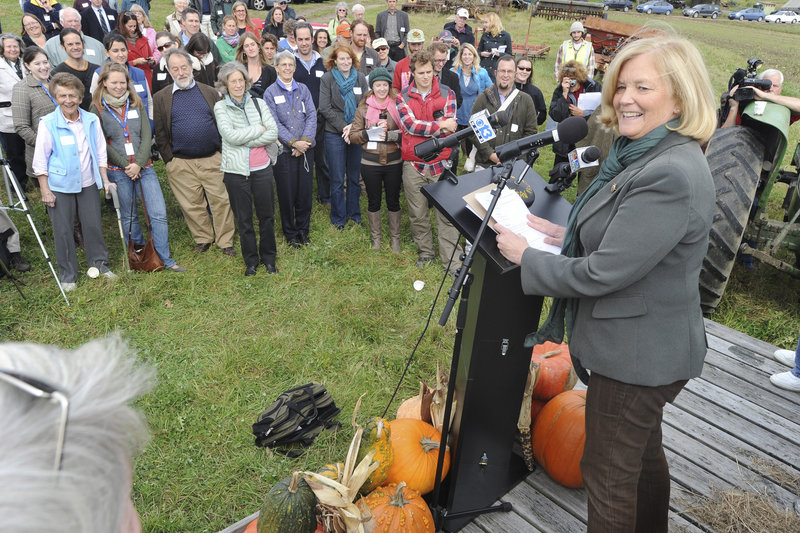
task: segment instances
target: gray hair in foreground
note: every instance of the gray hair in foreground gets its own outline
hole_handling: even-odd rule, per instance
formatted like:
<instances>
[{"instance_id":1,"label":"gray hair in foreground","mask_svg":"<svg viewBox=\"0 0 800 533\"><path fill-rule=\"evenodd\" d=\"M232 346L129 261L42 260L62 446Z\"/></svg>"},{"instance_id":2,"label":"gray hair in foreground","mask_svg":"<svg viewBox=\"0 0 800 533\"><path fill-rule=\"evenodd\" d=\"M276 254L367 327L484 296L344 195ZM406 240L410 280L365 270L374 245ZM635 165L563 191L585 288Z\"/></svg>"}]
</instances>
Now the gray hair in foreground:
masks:
<instances>
[{"instance_id":1,"label":"gray hair in foreground","mask_svg":"<svg viewBox=\"0 0 800 533\"><path fill-rule=\"evenodd\" d=\"M783 84L784 80L784 75L780 70L776 69L767 69L759 75L759 79L764 79L768 76L778 76L781 84Z\"/></svg>"},{"instance_id":2,"label":"gray hair in foreground","mask_svg":"<svg viewBox=\"0 0 800 533\"><path fill-rule=\"evenodd\" d=\"M245 92L249 91L252 86L247 69L245 66L237 61L232 61L222 65L217 76L217 81L215 85L217 89L221 94L225 95L229 94L227 85L227 81L230 75L237 71L241 73L245 81Z\"/></svg>"},{"instance_id":3,"label":"gray hair in foreground","mask_svg":"<svg viewBox=\"0 0 800 533\"><path fill-rule=\"evenodd\" d=\"M296 57L291 50L282 50L276 53L274 57L274 62L275 66L280 65L282 59L291 59L296 65Z\"/></svg>"},{"instance_id":4,"label":"gray hair in foreground","mask_svg":"<svg viewBox=\"0 0 800 533\"><path fill-rule=\"evenodd\" d=\"M3 433L0 439L0 513L3 531L29 532L53 529L77 533L118 532L127 508L131 484L131 459L146 445L148 433L144 416L132 403L152 387L155 369L139 363L127 345L117 336L90 342L73 350L28 343L0 343L0 368L43 381L63 391L70 401L61 472L54 470L53 459L56 447L59 407L51 402L28 394L4 382L0 382L0 424Z\"/></svg>"},{"instance_id":5,"label":"gray hair in foreground","mask_svg":"<svg viewBox=\"0 0 800 533\"><path fill-rule=\"evenodd\" d=\"M188 65L192 66L192 57L185 49L177 47L170 47L167 51L163 56L166 65L169 69L170 59L174 56L179 56L184 58L188 64Z\"/></svg>"}]
</instances>

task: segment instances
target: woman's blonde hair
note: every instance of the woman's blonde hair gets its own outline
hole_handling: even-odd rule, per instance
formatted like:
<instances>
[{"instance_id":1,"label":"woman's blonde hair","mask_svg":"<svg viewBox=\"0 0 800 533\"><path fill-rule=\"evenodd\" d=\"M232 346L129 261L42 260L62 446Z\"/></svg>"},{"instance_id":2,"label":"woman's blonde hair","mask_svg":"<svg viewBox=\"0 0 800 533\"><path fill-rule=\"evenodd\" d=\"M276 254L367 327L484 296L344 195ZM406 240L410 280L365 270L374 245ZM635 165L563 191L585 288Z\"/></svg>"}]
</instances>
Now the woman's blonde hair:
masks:
<instances>
[{"instance_id":1,"label":"woman's blonde hair","mask_svg":"<svg viewBox=\"0 0 800 533\"><path fill-rule=\"evenodd\" d=\"M240 5L244 7L246 16L245 17L245 22L246 26L254 28L255 26L249 14L249 11L246 3L240 0L233 3L232 9L232 13L235 12L236 8Z\"/></svg>"},{"instance_id":2,"label":"woman's blonde hair","mask_svg":"<svg viewBox=\"0 0 800 533\"><path fill-rule=\"evenodd\" d=\"M259 52L259 58L262 65L268 64L268 60L257 36L251 32L246 32L241 35L236 51L235 56L235 60L246 65L248 61L245 55L243 48L248 39L256 42Z\"/></svg>"},{"instance_id":3,"label":"woman's blonde hair","mask_svg":"<svg viewBox=\"0 0 800 533\"><path fill-rule=\"evenodd\" d=\"M452 70L455 71L459 68L463 66L461 59L464 50L469 50L473 55L473 60L472 67L476 73L481 68L479 62L480 58L474 46L468 43L463 43L460 47L458 52L453 62Z\"/></svg>"},{"instance_id":4,"label":"woman's blonde hair","mask_svg":"<svg viewBox=\"0 0 800 533\"><path fill-rule=\"evenodd\" d=\"M105 89L105 82L112 72L118 72L125 75L127 84L127 89L129 93L129 99L131 103L130 108L143 108L143 103L136 91L133 82L126 65L106 61L103 65L98 76L97 84L97 88L94 93L92 99L92 105L100 108L102 105L102 100Z\"/></svg>"},{"instance_id":5,"label":"woman's blonde hair","mask_svg":"<svg viewBox=\"0 0 800 533\"><path fill-rule=\"evenodd\" d=\"M649 53L654 66L669 86L680 109L680 123L674 131L694 139L701 143L707 141L716 129L714 97L707 69L698 49L689 41L673 36L640 39L627 44L611 63L604 77L601 101L602 108L599 120L607 127L619 131L617 118L613 103L620 71L627 61Z\"/></svg>"},{"instance_id":6,"label":"woman's blonde hair","mask_svg":"<svg viewBox=\"0 0 800 533\"><path fill-rule=\"evenodd\" d=\"M138 4L131 4L130 11L133 12L141 12L143 15L143 22L144 20L143 26L146 28L153 28L153 27L149 18L146 11Z\"/></svg>"},{"instance_id":7,"label":"woman's blonde hair","mask_svg":"<svg viewBox=\"0 0 800 533\"><path fill-rule=\"evenodd\" d=\"M490 12L484 16L484 19L487 23L487 32L494 36L498 36L504 29L500 18L495 12Z\"/></svg>"}]
</instances>

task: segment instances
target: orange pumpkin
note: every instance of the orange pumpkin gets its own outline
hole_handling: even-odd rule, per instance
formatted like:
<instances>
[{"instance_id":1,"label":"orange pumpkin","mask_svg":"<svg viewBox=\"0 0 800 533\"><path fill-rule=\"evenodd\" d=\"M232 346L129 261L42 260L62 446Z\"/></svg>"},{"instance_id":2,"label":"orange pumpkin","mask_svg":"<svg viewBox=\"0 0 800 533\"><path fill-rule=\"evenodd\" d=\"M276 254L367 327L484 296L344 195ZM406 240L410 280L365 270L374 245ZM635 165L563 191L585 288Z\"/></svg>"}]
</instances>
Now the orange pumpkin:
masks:
<instances>
[{"instance_id":1,"label":"orange pumpkin","mask_svg":"<svg viewBox=\"0 0 800 533\"><path fill-rule=\"evenodd\" d=\"M536 399L531 399L531 430L537 418L548 401Z\"/></svg>"},{"instance_id":2,"label":"orange pumpkin","mask_svg":"<svg viewBox=\"0 0 800 533\"><path fill-rule=\"evenodd\" d=\"M399 484L404 481L408 487L425 495L433 489L435 482L436 467L441 435L433 426L420 420L408 419L398 419L389 423L390 435L394 459L390 468L386 482ZM443 480L449 470L450 456L449 450L445 450L442 475Z\"/></svg>"},{"instance_id":3,"label":"orange pumpkin","mask_svg":"<svg viewBox=\"0 0 800 533\"><path fill-rule=\"evenodd\" d=\"M365 498L365 502L370 509L376 522L375 532L410 533L435 533L435 527L433 517L427 504L418 492L405 486L404 481L399 484L391 484L378 488Z\"/></svg>"},{"instance_id":4,"label":"orange pumpkin","mask_svg":"<svg viewBox=\"0 0 800 533\"><path fill-rule=\"evenodd\" d=\"M579 488L583 486L580 463L585 443L585 416L586 390L569 390L558 395L547 403L537 418L533 428L532 443L534 456L537 462L544 467L549 476L558 483L573 488Z\"/></svg>"},{"instance_id":5,"label":"orange pumpkin","mask_svg":"<svg viewBox=\"0 0 800 533\"><path fill-rule=\"evenodd\" d=\"M257 518L255 519L249 523L244 531L244 533L256 533L257 531L257 524L258 520Z\"/></svg>"},{"instance_id":6,"label":"orange pumpkin","mask_svg":"<svg viewBox=\"0 0 800 533\"><path fill-rule=\"evenodd\" d=\"M532 395L533 399L549 400L564 391L572 389L577 381L577 376L574 370L569 353L569 349L566 343L558 344L548 341L533 347L532 358L536 374L536 380Z\"/></svg>"}]
</instances>

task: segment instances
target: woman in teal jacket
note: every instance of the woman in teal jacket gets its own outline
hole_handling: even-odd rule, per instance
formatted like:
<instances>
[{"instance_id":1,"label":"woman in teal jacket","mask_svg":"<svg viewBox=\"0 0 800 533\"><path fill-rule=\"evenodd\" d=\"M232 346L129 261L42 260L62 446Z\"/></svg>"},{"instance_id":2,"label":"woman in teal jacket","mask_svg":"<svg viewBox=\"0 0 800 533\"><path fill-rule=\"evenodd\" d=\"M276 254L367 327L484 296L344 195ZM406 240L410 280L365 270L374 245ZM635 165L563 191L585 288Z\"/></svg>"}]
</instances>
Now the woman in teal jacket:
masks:
<instances>
[{"instance_id":1,"label":"woman in teal jacket","mask_svg":"<svg viewBox=\"0 0 800 533\"><path fill-rule=\"evenodd\" d=\"M246 68L238 62L229 62L222 66L218 75L217 88L223 95L223 99L214 104L214 112L222 142L222 160L221 169L240 237L242 252L246 267L245 276L255 275L259 263L263 263L268 273L277 273L275 262L277 251L274 227L274 189L273 167L277 158L277 126L266 104L253 99L248 92L251 86ZM259 221L259 242L257 246L250 205L254 205Z\"/></svg>"},{"instance_id":2,"label":"woman in teal jacket","mask_svg":"<svg viewBox=\"0 0 800 533\"><path fill-rule=\"evenodd\" d=\"M458 75L462 101L458 109L456 117L459 131L469 126L469 119L475 101L482 92L493 84L488 72L478 64L478 54L475 48L470 44L466 43L460 46L459 52L454 61L452 70ZM465 140L464 150L468 156L472 143Z\"/></svg>"}]
</instances>

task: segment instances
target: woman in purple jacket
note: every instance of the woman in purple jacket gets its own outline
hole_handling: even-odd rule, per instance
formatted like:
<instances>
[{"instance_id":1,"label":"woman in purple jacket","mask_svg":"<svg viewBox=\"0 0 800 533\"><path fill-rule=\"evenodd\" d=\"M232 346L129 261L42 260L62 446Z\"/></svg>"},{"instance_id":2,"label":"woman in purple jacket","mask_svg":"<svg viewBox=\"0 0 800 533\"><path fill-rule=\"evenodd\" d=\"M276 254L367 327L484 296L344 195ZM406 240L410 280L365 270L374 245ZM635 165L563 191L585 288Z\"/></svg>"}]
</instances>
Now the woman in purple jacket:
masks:
<instances>
[{"instance_id":1,"label":"woman in purple jacket","mask_svg":"<svg viewBox=\"0 0 800 533\"><path fill-rule=\"evenodd\" d=\"M316 127L316 111L311 94L304 84L296 82L293 78L296 67L294 54L288 50L277 53L275 57L277 68L278 80L266 89L264 98L278 126L278 138L283 147L275 167L275 175L283 233L287 241L292 247L297 248L309 243L309 230L313 189L312 171L314 159L314 150Z\"/></svg>"}]
</instances>

